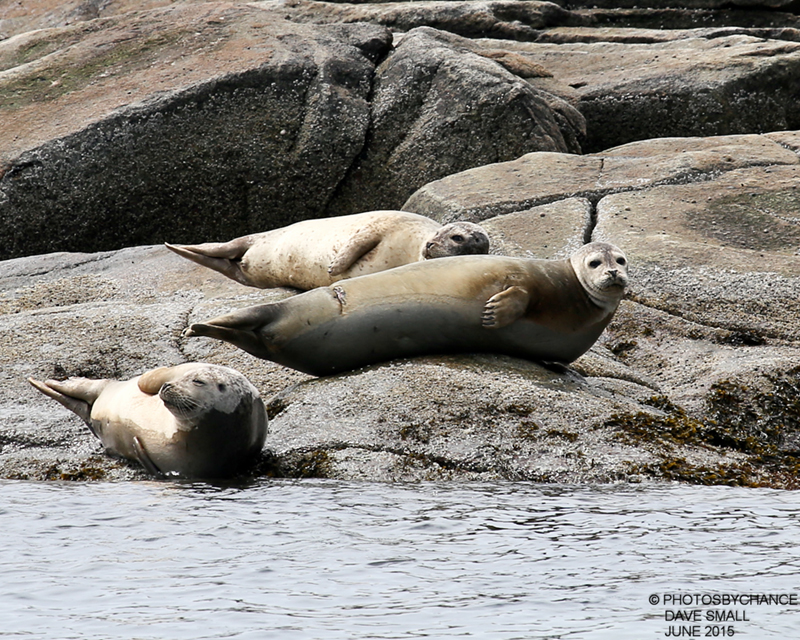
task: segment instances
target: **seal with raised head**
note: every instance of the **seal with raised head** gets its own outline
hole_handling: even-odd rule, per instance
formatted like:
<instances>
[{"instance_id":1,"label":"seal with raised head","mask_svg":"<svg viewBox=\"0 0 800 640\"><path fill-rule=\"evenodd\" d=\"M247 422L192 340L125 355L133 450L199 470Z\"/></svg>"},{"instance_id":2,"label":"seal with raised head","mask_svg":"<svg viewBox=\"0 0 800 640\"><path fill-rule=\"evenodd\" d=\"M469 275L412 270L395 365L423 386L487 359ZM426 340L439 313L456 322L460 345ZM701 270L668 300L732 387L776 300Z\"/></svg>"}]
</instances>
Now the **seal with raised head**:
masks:
<instances>
[{"instance_id":1,"label":"seal with raised head","mask_svg":"<svg viewBox=\"0 0 800 640\"><path fill-rule=\"evenodd\" d=\"M42 382L29 378L29 382L43 393L56 400L82 418L109 453L139 462L149 472L155 475L200 478L229 477L243 470L255 460L265 441L268 421L264 405L256 388L238 371L222 366L199 363L189 363L176 366L157 368L127 381L104 379L71 378L61 382L52 380Z\"/></svg>"},{"instance_id":2,"label":"seal with raised head","mask_svg":"<svg viewBox=\"0 0 800 640\"><path fill-rule=\"evenodd\" d=\"M344 281L273 303L245 308L202 323L194 324L184 331L184 336L207 336L229 342L251 354L314 375L326 375L400 357L459 352L490 352L545 362L570 363L592 347L615 313L628 281L626 257L617 247L602 242L584 245L567 260L540 260L493 256L465 256L417 263Z\"/></svg>"},{"instance_id":3,"label":"seal with raised head","mask_svg":"<svg viewBox=\"0 0 800 640\"><path fill-rule=\"evenodd\" d=\"M468 222L455 222L444 226L424 216L402 211L373 211L337 217L302 221L283 228L241 237L224 243L208 243L197 245L165 245L171 250L183 257L215 270L244 285L262 288L286 286L305 290L329 285L342 279L368 274L427 259L459 255L486 254L489 250L489 238L479 225Z\"/></svg>"}]
</instances>

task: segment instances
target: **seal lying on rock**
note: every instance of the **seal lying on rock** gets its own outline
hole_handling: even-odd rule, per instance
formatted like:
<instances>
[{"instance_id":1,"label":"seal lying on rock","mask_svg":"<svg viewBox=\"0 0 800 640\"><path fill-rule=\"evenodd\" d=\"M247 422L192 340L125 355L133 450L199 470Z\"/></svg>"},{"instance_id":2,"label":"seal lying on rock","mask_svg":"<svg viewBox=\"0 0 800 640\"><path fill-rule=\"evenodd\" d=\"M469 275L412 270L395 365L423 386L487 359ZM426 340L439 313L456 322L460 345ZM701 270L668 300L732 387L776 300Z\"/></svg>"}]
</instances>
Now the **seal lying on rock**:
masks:
<instances>
[{"instance_id":1,"label":"seal lying on rock","mask_svg":"<svg viewBox=\"0 0 800 640\"><path fill-rule=\"evenodd\" d=\"M338 217L302 221L287 227L241 237L225 243L209 243L197 245L165 245L179 255L217 271L242 284L262 288L285 286L307 289L325 286L342 279L368 274L427 259L450 256L489 253L489 238L481 226L468 222L457 222L443 226L425 216L399 211L374 211Z\"/></svg>"},{"instance_id":2,"label":"seal lying on rock","mask_svg":"<svg viewBox=\"0 0 800 640\"><path fill-rule=\"evenodd\" d=\"M584 246L565 261L553 261L491 256L465 256L417 263L337 283L276 302L247 308L187 328L184 336L207 336L232 343L251 354L314 375L326 375L400 357L452 352L493 352L539 361L570 363L589 349L612 319L628 281L625 255L611 244L593 243Z\"/></svg>"},{"instance_id":3,"label":"seal lying on rock","mask_svg":"<svg viewBox=\"0 0 800 640\"><path fill-rule=\"evenodd\" d=\"M258 391L241 373L227 367L198 363L188 363L172 367L154 369L125 382L106 379L71 378L62 382L50 380L42 382L29 378L31 384L81 417L110 453L137 461L152 474L202 478L233 476L252 462L261 450L267 434L267 415Z\"/></svg>"}]
</instances>

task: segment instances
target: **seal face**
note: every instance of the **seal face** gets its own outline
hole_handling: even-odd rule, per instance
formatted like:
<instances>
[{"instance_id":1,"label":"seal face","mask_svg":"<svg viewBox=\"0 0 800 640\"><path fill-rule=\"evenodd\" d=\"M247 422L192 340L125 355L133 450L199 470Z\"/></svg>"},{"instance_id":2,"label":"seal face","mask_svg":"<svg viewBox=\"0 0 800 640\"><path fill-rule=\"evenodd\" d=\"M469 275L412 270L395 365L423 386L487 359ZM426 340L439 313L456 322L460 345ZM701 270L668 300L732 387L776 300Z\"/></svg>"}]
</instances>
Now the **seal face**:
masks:
<instances>
[{"instance_id":1,"label":"seal face","mask_svg":"<svg viewBox=\"0 0 800 640\"><path fill-rule=\"evenodd\" d=\"M344 281L273 303L246 308L202 323L193 324L184 332L184 336L207 336L229 342L256 356L315 375L326 375L400 357L453 352L493 352L539 361L570 363L590 348L613 317L628 282L626 256L615 246L604 243L591 243L581 248L567 260L553 261L477 255L422 262Z\"/></svg>"},{"instance_id":2,"label":"seal face","mask_svg":"<svg viewBox=\"0 0 800 640\"><path fill-rule=\"evenodd\" d=\"M402 211L374 211L345 216L304 221L282 228L238 238L225 243L208 243L197 245L165 245L172 251L197 263L215 270L245 285L263 288L285 286L307 289L330 285L338 280L376 272L427 259L460 255L485 254L489 252L489 240L485 231L478 225L468 222L456 222L444 226L424 216Z\"/></svg>"},{"instance_id":3,"label":"seal face","mask_svg":"<svg viewBox=\"0 0 800 640\"><path fill-rule=\"evenodd\" d=\"M570 262L582 286L593 302L599 307L613 312L616 308L623 292L628 283L627 266L627 260L623 252L613 245L605 243L589 243L570 256Z\"/></svg>"},{"instance_id":4,"label":"seal face","mask_svg":"<svg viewBox=\"0 0 800 640\"><path fill-rule=\"evenodd\" d=\"M79 415L111 454L137 461L154 475L207 478L231 476L245 469L262 449L267 433L267 415L258 391L242 374L230 368L200 363L188 363L173 367L157 368L125 382L72 378L62 382L29 380L33 386Z\"/></svg>"}]
</instances>

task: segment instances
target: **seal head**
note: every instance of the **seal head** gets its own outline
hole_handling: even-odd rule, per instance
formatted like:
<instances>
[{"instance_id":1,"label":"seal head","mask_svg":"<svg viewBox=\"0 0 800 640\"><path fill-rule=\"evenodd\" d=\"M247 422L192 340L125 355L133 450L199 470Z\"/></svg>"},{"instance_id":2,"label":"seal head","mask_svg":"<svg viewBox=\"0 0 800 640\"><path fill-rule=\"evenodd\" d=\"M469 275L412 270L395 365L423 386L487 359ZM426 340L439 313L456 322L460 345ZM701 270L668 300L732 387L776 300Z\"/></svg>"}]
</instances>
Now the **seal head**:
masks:
<instances>
[{"instance_id":1,"label":"seal head","mask_svg":"<svg viewBox=\"0 0 800 640\"><path fill-rule=\"evenodd\" d=\"M590 298L598 307L611 311L616 309L628 284L627 259L622 251L614 245L600 242L594 242L585 245L571 255L569 260L579 281Z\"/></svg>"},{"instance_id":2,"label":"seal head","mask_svg":"<svg viewBox=\"0 0 800 640\"><path fill-rule=\"evenodd\" d=\"M483 228L476 224L464 220L444 225L426 244L423 254L423 259L430 259L460 255L488 254L489 250L489 238Z\"/></svg>"}]
</instances>

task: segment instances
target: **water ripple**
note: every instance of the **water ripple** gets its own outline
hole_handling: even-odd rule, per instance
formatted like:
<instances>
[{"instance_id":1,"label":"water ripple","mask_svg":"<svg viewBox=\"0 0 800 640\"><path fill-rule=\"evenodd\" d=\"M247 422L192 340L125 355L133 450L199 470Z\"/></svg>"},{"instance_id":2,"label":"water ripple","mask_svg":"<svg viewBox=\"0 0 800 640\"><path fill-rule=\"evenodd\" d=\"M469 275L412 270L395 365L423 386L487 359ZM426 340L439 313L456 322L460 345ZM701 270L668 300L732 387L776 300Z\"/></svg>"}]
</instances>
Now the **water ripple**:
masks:
<instances>
[{"instance_id":1,"label":"water ripple","mask_svg":"<svg viewBox=\"0 0 800 640\"><path fill-rule=\"evenodd\" d=\"M269 480L240 487L157 482L103 484L0 482L4 544L0 549L0 614L3 620L0 638L162 639L263 638L306 639L496 638L505 640L542 638L638 640L665 636L665 607L650 605L648 594L689 593L798 593L800 556L796 551L800 522L795 493L722 487L646 486L571 487L517 483L477 484L387 484ZM795 637L800 624L800 610L776 606L750 608L750 622L736 623L739 634L762 639Z\"/></svg>"}]
</instances>

